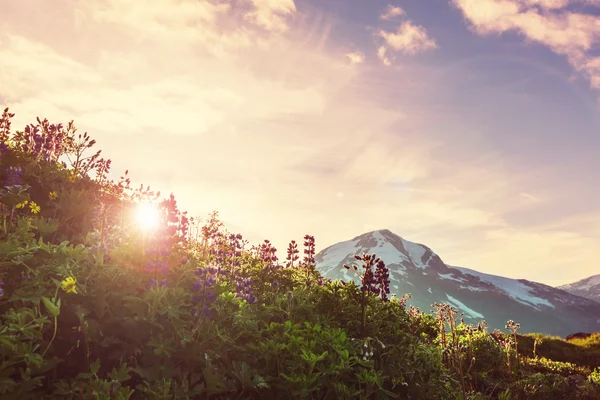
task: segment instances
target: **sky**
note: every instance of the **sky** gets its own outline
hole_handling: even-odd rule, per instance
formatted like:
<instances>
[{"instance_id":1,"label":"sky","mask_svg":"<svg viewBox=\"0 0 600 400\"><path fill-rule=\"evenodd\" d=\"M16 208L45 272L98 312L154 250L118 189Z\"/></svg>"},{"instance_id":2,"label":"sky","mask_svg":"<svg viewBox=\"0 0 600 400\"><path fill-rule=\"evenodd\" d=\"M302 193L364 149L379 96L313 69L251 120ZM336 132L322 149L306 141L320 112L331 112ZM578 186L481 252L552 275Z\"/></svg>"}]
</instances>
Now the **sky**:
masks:
<instances>
[{"instance_id":1,"label":"sky","mask_svg":"<svg viewBox=\"0 0 600 400\"><path fill-rule=\"evenodd\" d=\"M134 183L148 185L166 195L173 192L181 208L203 218L216 209L231 231L242 233L253 243L271 239L284 259L287 243L314 234L318 250L375 229L389 229L405 239L430 246L446 263L497 275L559 285L600 273L600 0L173 0L19 0L0 0L0 105L16 113L12 128L21 129L39 117L54 123L74 121L80 132L88 132L112 161L115 179L127 169Z\"/></svg>"}]
</instances>

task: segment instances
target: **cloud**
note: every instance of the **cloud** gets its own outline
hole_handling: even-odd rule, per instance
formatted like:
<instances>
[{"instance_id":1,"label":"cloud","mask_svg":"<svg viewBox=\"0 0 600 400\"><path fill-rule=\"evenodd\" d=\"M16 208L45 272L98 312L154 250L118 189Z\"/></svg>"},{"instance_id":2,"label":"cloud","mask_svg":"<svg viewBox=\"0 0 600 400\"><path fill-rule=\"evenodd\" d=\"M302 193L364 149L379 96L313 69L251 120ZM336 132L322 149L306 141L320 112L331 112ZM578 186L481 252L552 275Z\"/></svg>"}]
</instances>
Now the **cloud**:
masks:
<instances>
[{"instance_id":1,"label":"cloud","mask_svg":"<svg viewBox=\"0 0 600 400\"><path fill-rule=\"evenodd\" d=\"M566 56L571 65L588 78L593 88L600 88L600 60L589 53L597 45L600 39L600 17L590 14L579 13L566 8L570 3L565 0L528 0L524 1L510 0L452 0L452 4L462 12L474 31L480 34L501 33L509 31L514 31L522 35L530 41L545 45L557 54ZM579 3L598 4L596 1Z\"/></svg>"},{"instance_id":2,"label":"cloud","mask_svg":"<svg viewBox=\"0 0 600 400\"><path fill-rule=\"evenodd\" d=\"M535 196L525 192L522 192L518 194L525 199L533 203L538 203L542 201L541 199Z\"/></svg>"},{"instance_id":3,"label":"cloud","mask_svg":"<svg viewBox=\"0 0 600 400\"><path fill-rule=\"evenodd\" d=\"M254 6L254 10L245 14L245 18L252 21L267 30L272 31L288 31L287 18L295 13L296 11L294 0L246 0Z\"/></svg>"},{"instance_id":4,"label":"cloud","mask_svg":"<svg viewBox=\"0 0 600 400\"><path fill-rule=\"evenodd\" d=\"M425 28L424 27L415 25L412 22L408 21L402 23L396 32L392 33L381 30L379 34L385 41L388 47L396 51L408 54L417 54L415 53L437 48L435 41L429 37Z\"/></svg>"},{"instance_id":5,"label":"cloud","mask_svg":"<svg viewBox=\"0 0 600 400\"><path fill-rule=\"evenodd\" d=\"M377 56L385 66L390 66L395 57L391 52L401 53L408 55L414 55L418 53L437 48L436 41L429 37L427 31L423 26L415 25L412 21L408 20L401 23L395 32L391 32L381 29L375 35L383 39L383 44L378 47ZM388 5L386 12L381 15L381 19L388 20L395 16L405 15L405 12L401 8Z\"/></svg>"},{"instance_id":6,"label":"cloud","mask_svg":"<svg viewBox=\"0 0 600 400\"><path fill-rule=\"evenodd\" d=\"M392 19L396 17L405 15L405 11L400 7L389 4L386 9L384 13L380 15L380 19L384 20L388 20Z\"/></svg>"},{"instance_id":7,"label":"cloud","mask_svg":"<svg viewBox=\"0 0 600 400\"><path fill-rule=\"evenodd\" d=\"M378 58L382 61L383 65L387 66L391 66L392 63L390 58L387 55L387 47L383 46L380 46L377 51L377 54Z\"/></svg>"},{"instance_id":8,"label":"cloud","mask_svg":"<svg viewBox=\"0 0 600 400\"><path fill-rule=\"evenodd\" d=\"M354 51L356 52L347 53L346 55L349 59L352 65L353 64L359 64L364 62L365 58L364 53L363 53L359 51Z\"/></svg>"}]
</instances>

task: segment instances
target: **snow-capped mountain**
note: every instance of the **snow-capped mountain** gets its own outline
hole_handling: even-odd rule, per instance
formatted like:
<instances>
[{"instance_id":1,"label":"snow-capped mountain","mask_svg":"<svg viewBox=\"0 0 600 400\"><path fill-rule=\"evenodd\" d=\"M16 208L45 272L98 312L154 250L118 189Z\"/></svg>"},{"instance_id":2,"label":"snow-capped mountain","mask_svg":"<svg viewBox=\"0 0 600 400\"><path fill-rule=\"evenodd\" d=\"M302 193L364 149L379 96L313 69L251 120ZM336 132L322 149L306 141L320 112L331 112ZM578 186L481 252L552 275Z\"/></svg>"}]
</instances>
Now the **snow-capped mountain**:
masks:
<instances>
[{"instance_id":1,"label":"snow-capped mountain","mask_svg":"<svg viewBox=\"0 0 600 400\"><path fill-rule=\"evenodd\" d=\"M561 289L578 296L584 297L600 302L600 274L599 274L578 281L573 283L568 284L559 286L556 288Z\"/></svg>"},{"instance_id":2,"label":"snow-capped mountain","mask_svg":"<svg viewBox=\"0 0 600 400\"><path fill-rule=\"evenodd\" d=\"M319 252L315 257L317 268L325 278L361 282L353 271L345 269L342 265L361 265L354 258L355 254L374 253L383 260L389 269L391 292L398 297L411 292L412 298L407 302L429 313L433 303L449 303L462 312L466 323L476 323L484 318L491 330L498 328L503 331L507 320L513 320L521 324L520 332L539 332L552 335L565 336L577 331L590 332L600 331L600 303L550 286L521 279L513 279L481 273L470 269L450 266L444 263L439 256L426 246L408 241L386 229L366 233L353 239L333 245Z\"/></svg>"}]
</instances>

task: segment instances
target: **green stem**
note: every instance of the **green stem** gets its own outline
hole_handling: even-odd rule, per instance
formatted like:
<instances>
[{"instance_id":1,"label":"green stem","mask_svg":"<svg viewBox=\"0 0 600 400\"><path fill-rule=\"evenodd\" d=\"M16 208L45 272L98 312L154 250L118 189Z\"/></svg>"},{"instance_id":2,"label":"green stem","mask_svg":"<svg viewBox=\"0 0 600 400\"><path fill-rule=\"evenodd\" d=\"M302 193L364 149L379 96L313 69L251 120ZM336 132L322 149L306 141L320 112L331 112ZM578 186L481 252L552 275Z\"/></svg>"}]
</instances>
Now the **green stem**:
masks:
<instances>
[{"instance_id":1,"label":"green stem","mask_svg":"<svg viewBox=\"0 0 600 400\"><path fill-rule=\"evenodd\" d=\"M49 343L42 355L42 359L44 357L52 344L56 336L57 332L57 317L54 317L54 326L53 335L50 342ZM58 294L58 292L59 288L57 287L55 292L54 301L56 301Z\"/></svg>"},{"instance_id":2,"label":"green stem","mask_svg":"<svg viewBox=\"0 0 600 400\"><path fill-rule=\"evenodd\" d=\"M54 329L52 338L42 355L42 359L43 358L49 349L53 342L56 336L57 332L57 317L55 317L54 320Z\"/></svg>"}]
</instances>

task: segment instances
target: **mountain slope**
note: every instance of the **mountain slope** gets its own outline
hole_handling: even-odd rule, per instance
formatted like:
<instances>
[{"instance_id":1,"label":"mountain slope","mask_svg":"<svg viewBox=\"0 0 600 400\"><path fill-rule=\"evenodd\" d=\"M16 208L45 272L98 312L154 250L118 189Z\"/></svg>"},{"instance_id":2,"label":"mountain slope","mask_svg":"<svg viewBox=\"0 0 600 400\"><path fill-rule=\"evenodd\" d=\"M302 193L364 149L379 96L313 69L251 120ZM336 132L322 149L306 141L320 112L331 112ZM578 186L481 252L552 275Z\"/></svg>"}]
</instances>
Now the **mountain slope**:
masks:
<instances>
[{"instance_id":1,"label":"mountain slope","mask_svg":"<svg viewBox=\"0 0 600 400\"><path fill-rule=\"evenodd\" d=\"M344 264L358 264L353 255L363 253L376 253L389 267L391 293L399 297L410 292L413 298L407 302L429 313L434 302L451 304L462 312L466 323L475 323L484 318L491 330L497 328L503 330L508 319L521 323L520 332L539 332L552 335L564 336L577 331L600 331L600 303L542 284L520 279L516 280L482 273L464 268L447 266L429 247L408 241L385 229L370 232L326 248L316 255L317 268L325 278L360 282L355 273L344 268Z\"/></svg>"},{"instance_id":2,"label":"mountain slope","mask_svg":"<svg viewBox=\"0 0 600 400\"><path fill-rule=\"evenodd\" d=\"M600 302L600 274L599 274L578 281L573 283L568 284L559 286L557 288L568 292L578 296L584 297Z\"/></svg>"}]
</instances>

